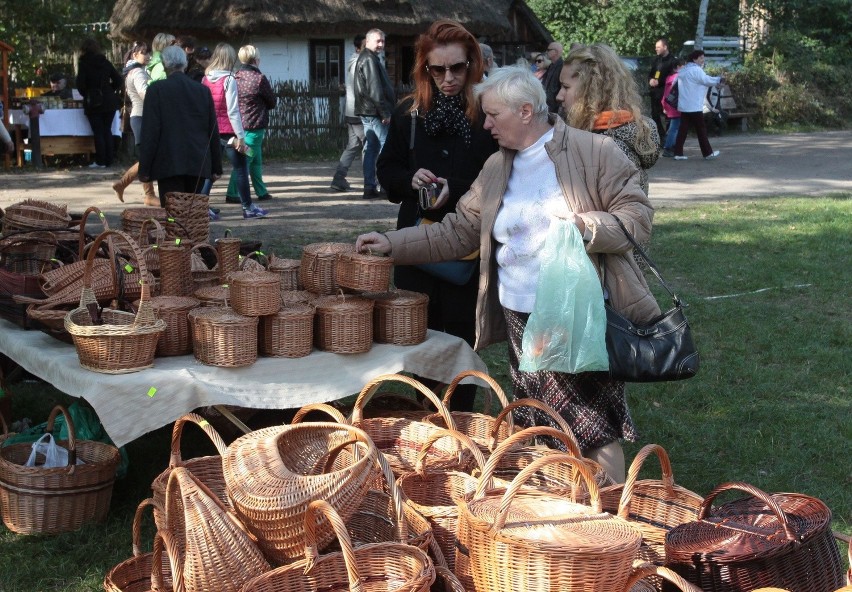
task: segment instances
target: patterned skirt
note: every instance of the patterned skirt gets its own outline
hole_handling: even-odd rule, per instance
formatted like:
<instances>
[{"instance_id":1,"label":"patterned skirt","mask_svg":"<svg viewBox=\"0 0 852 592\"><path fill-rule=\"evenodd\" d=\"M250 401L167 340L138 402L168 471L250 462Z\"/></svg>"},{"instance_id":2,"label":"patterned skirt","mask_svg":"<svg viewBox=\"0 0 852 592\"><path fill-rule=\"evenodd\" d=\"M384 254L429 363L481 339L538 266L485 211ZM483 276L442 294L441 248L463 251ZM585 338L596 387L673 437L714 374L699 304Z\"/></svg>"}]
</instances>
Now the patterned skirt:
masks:
<instances>
[{"instance_id":1,"label":"patterned skirt","mask_svg":"<svg viewBox=\"0 0 852 592\"><path fill-rule=\"evenodd\" d=\"M604 372L591 372L572 374L549 371L523 372L518 369L523 334L529 315L503 308L507 325L509 362L514 398L535 398L551 406L569 424L584 454L589 450L602 447L612 442L623 439L633 442L638 438L636 427L630 415L626 400L624 382L613 380ZM537 425L558 426L541 411L530 408L521 408L514 412L513 417L517 424L526 427ZM550 442L551 447L558 443Z\"/></svg>"}]
</instances>

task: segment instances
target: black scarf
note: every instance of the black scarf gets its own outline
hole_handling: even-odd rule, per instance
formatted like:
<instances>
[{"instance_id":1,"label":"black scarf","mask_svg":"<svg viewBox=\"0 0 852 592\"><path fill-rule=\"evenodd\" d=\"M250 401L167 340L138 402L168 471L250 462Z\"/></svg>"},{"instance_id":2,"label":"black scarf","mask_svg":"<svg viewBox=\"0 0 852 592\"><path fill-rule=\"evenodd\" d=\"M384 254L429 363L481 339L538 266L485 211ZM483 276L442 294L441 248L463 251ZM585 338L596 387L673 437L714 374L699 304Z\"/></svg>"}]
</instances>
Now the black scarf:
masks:
<instances>
[{"instance_id":1,"label":"black scarf","mask_svg":"<svg viewBox=\"0 0 852 592\"><path fill-rule=\"evenodd\" d=\"M432 109L425 114L424 125L426 133L432 136L437 136L443 133L462 137L466 145L470 145L472 140L472 132L470 122L466 116L463 107L463 95L460 93L454 96L445 95L434 88Z\"/></svg>"}]
</instances>

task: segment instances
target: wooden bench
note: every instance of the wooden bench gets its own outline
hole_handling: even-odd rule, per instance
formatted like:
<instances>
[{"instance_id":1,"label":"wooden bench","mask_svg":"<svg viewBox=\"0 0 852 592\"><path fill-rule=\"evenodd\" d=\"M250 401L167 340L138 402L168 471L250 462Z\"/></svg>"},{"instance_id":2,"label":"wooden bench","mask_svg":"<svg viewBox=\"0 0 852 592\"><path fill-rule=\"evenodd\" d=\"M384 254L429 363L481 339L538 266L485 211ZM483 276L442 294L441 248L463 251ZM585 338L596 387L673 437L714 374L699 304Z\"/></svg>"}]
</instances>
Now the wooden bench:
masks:
<instances>
[{"instance_id":1,"label":"wooden bench","mask_svg":"<svg viewBox=\"0 0 852 592\"><path fill-rule=\"evenodd\" d=\"M712 87L708 90L707 99L707 103L719 109L724 110L727 114L727 121L736 120L740 120L740 127L743 132L748 131L748 123L749 119L756 116L758 112L745 109L739 107L735 99L733 92L728 84L723 84L718 87Z\"/></svg>"}]
</instances>

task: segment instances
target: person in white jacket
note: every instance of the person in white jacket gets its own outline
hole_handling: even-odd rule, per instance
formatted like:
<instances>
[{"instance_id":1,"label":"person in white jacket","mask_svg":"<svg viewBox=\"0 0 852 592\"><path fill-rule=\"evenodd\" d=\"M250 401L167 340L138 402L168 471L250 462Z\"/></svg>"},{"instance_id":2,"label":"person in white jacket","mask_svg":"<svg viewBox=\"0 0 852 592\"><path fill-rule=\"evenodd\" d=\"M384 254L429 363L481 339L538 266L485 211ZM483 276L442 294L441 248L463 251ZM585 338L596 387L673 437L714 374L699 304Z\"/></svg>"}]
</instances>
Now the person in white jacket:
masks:
<instances>
[{"instance_id":1,"label":"person in white jacket","mask_svg":"<svg viewBox=\"0 0 852 592\"><path fill-rule=\"evenodd\" d=\"M724 83L724 78L707 75L703 70L705 56L703 50L695 50L689 55L687 63L679 72L677 77L678 91L678 104L677 109L681 114L681 122L674 148L674 160L685 160L689 158L683 154L683 148L690 126L695 128L702 155L707 161L717 158L721 152L713 150L709 142L703 114L703 106L707 87Z\"/></svg>"}]
</instances>

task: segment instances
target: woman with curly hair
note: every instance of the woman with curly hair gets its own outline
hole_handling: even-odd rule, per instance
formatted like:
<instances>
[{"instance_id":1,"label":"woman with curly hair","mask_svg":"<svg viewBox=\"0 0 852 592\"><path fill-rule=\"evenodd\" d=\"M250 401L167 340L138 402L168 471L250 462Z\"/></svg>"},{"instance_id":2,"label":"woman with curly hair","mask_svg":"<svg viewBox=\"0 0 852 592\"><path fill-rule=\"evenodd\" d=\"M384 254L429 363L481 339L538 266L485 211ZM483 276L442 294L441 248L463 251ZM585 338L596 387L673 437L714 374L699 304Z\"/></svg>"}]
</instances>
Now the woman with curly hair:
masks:
<instances>
[{"instance_id":1,"label":"woman with curly hair","mask_svg":"<svg viewBox=\"0 0 852 592\"><path fill-rule=\"evenodd\" d=\"M648 179L647 170L655 164L660 154L660 138L654 121L641 115L641 101L636 83L619 57L609 46L602 44L576 46L565 59L560 78L561 89L556 99L564 104L567 122L569 126L609 136L639 169L642 189L648 195Z\"/></svg>"}]
</instances>

